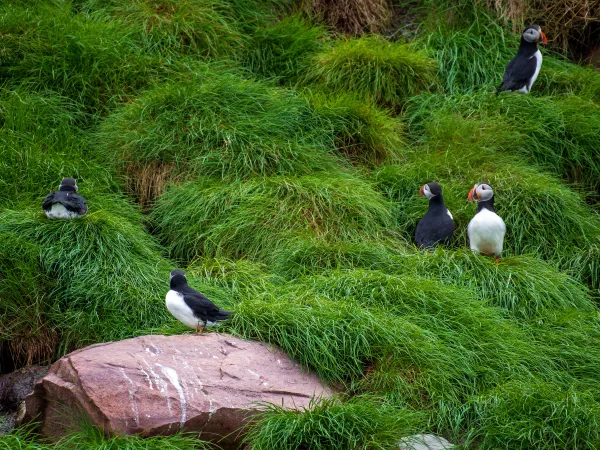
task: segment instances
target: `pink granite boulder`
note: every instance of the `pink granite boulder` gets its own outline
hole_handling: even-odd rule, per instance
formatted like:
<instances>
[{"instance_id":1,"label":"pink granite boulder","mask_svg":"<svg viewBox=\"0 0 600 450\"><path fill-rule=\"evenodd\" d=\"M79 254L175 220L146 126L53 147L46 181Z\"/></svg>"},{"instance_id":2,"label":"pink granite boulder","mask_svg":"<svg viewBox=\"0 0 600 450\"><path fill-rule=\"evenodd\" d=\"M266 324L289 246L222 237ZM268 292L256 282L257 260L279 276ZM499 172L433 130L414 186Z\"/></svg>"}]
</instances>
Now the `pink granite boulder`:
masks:
<instances>
[{"instance_id":1,"label":"pink granite boulder","mask_svg":"<svg viewBox=\"0 0 600 450\"><path fill-rule=\"evenodd\" d=\"M289 408L307 407L312 397L329 396L333 393L313 374L308 373L280 350L259 342L251 342L227 335L210 333L205 335L146 336L115 342L94 345L71 353L54 363L45 377L40 380L25 401L26 409L24 421L41 420L41 434L53 439L59 438L75 427L82 416L109 434L140 434L146 436L175 433L179 431L198 431L201 439L216 441L225 448L235 446L241 440L243 424L259 409L254 402L271 402Z\"/></svg>"}]
</instances>

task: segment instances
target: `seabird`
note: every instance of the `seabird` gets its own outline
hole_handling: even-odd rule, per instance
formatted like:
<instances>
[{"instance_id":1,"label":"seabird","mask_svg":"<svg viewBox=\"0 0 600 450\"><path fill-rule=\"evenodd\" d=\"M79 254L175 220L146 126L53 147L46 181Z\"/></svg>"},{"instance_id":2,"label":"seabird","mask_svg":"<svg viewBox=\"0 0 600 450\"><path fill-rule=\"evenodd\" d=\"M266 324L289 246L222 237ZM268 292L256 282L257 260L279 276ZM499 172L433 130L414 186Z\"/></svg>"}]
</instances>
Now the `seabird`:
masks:
<instances>
[{"instance_id":1,"label":"seabird","mask_svg":"<svg viewBox=\"0 0 600 450\"><path fill-rule=\"evenodd\" d=\"M420 248L435 248L439 243L448 244L453 234L455 227L452 215L444 204L441 187L437 182L432 182L421 186L419 193L422 196L426 196L429 200L429 207L427 213L418 223L415 234L415 243Z\"/></svg>"},{"instance_id":2,"label":"seabird","mask_svg":"<svg viewBox=\"0 0 600 450\"><path fill-rule=\"evenodd\" d=\"M498 262L503 248L503 242L506 230L506 226L503 220L496 213L494 209L494 194L490 185L483 183L476 183L467 196L469 200L478 203L476 214L470 222L468 226L468 236L471 250L475 253L496 257L496 263Z\"/></svg>"},{"instance_id":3,"label":"seabird","mask_svg":"<svg viewBox=\"0 0 600 450\"><path fill-rule=\"evenodd\" d=\"M78 187L74 178L64 178L61 183L58 191L48 194L44 200L42 206L46 216L50 219L70 219L80 217L87 213L88 207L84 198L78 194Z\"/></svg>"},{"instance_id":4,"label":"seabird","mask_svg":"<svg viewBox=\"0 0 600 450\"><path fill-rule=\"evenodd\" d=\"M508 64L504 73L502 85L497 89L496 94L503 91L514 91L525 94L528 94L540 71L542 64L542 55L538 48L538 42L547 45L548 41L545 34L541 30L540 26L536 25L531 25L526 28L522 34L520 45L517 54Z\"/></svg>"},{"instance_id":5,"label":"seabird","mask_svg":"<svg viewBox=\"0 0 600 450\"><path fill-rule=\"evenodd\" d=\"M166 296L166 305L171 314L184 324L200 333L207 327L213 326L219 321L227 320L233 313L219 308L203 295L192 288L188 286L186 277L183 271L179 270L173 270L170 275L170 289Z\"/></svg>"}]
</instances>

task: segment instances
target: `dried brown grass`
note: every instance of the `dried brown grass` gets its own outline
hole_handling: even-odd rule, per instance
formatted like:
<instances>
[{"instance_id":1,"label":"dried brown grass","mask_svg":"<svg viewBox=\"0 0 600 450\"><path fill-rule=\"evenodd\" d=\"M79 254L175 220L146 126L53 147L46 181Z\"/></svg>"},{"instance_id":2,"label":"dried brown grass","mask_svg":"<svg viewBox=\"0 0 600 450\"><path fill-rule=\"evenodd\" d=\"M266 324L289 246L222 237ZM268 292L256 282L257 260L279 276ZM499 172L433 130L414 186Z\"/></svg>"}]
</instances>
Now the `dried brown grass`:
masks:
<instances>
[{"instance_id":1,"label":"dried brown grass","mask_svg":"<svg viewBox=\"0 0 600 450\"><path fill-rule=\"evenodd\" d=\"M9 350L13 363L15 367L23 367L35 364L45 364L53 361L59 341L59 336L45 323L40 322L35 326L30 326L20 331L19 336L9 342Z\"/></svg>"},{"instance_id":2,"label":"dried brown grass","mask_svg":"<svg viewBox=\"0 0 600 450\"><path fill-rule=\"evenodd\" d=\"M361 35L367 33L375 33L380 32L386 29L390 23L392 12L388 0L304 0L302 5L304 11L312 15L317 15L322 17L335 30L353 35Z\"/></svg>"},{"instance_id":3,"label":"dried brown grass","mask_svg":"<svg viewBox=\"0 0 600 450\"><path fill-rule=\"evenodd\" d=\"M535 0L531 1L519 0L494 0L493 7L512 27L512 31L520 33L527 24L536 23L542 26L552 46L566 54L578 52L578 48L590 48L600 43L600 33L589 32L588 28L596 24L600 24L600 0Z\"/></svg>"},{"instance_id":4,"label":"dried brown grass","mask_svg":"<svg viewBox=\"0 0 600 450\"><path fill-rule=\"evenodd\" d=\"M143 211L148 211L157 197L164 191L168 182L172 180L176 171L177 163L169 163L155 160L148 162L134 162L127 164L126 171L127 188L129 192L141 206Z\"/></svg>"}]
</instances>

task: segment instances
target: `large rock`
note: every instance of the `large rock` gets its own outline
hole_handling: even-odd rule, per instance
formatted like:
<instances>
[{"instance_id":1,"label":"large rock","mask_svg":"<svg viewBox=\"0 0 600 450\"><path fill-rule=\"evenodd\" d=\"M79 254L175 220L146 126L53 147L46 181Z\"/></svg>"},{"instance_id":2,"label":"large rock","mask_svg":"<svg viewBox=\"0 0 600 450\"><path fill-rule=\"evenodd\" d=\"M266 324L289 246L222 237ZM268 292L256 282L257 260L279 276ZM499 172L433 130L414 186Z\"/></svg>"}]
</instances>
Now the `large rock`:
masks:
<instances>
[{"instance_id":1,"label":"large rock","mask_svg":"<svg viewBox=\"0 0 600 450\"><path fill-rule=\"evenodd\" d=\"M94 345L74 352L62 358L52 365L48 374L36 384L34 392L27 397L24 421L41 420L41 433L52 439L60 438L76 425L80 412L108 434L128 434L139 433L145 436L175 433L181 431L199 431L201 439L219 441L219 445L226 447L236 444L241 438L240 429L258 408L255 402L271 402L289 408L307 407L313 396L330 396L332 392L313 374L307 373L296 363L279 350L258 342L251 342L226 335L210 333L205 335L147 336L117 342Z\"/></svg>"}]
</instances>

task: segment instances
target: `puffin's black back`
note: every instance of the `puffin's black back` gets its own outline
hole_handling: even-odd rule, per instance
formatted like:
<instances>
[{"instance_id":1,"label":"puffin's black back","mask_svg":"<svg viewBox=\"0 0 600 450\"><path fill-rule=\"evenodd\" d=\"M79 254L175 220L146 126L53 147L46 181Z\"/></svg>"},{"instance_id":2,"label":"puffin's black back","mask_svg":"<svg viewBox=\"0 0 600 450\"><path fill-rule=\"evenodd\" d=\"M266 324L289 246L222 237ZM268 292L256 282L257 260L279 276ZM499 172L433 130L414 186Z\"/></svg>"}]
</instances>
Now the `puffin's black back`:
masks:
<instances>
[{"instance_id":1,"label":"puffin's black back","mask_svg":"<svg viewBox=\"0 0 600 450\"><path fill-rule=\"evenodd\" d=\"M61 191L54 192L48 195L44 200L42 206L44 211L49 211L52 209L52 205L59 203L63 205L68 211L83 215L89 210L85 199L73 190L59 190Z\"/></svg>"},{"instance_id":2,"label":"puffin's black back","mask_svg":"<svg viewBox=\"0 0 600 450\"><path fill-rule=\"evenodd\" d=\"M455 227L454 221L450 216L447 209L444 204L442 195L437 195L429 200L429 208L425 216L418 223L415 234L415 243L420 248L425 248L436 247L439 243L448 244L453 234Z\"/></svg>"},{"instance_id":3,"label":"puffin's black back","mask_svg":"<svg viewBox=\"0 0 600 450\"><path fill-rule=\"evenodd\" d=\"M215 305L207 298L202 294L188 286L186 277L182 271L177 270L172 272L172 276L170 280L170 289L176 291L183 295L183 300L192 311L195 317L203 321L207 321L214 322L228 319L233 313L228 311L222 310Z\"/></svg>"}]
</instances>

